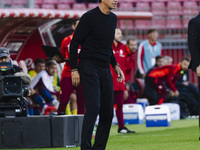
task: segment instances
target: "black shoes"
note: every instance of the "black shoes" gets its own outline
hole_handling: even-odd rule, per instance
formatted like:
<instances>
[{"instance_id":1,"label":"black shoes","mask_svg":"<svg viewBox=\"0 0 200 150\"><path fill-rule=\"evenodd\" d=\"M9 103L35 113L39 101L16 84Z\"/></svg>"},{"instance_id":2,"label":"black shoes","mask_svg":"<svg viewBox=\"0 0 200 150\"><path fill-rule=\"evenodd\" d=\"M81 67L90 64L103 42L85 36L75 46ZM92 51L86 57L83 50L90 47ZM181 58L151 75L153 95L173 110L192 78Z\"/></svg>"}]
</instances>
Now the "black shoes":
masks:
<instances>
[{"instance_id":1,"label":"black shoes","mask_svg":"<svg viewBox=\"0 0 200 150\"><path fill-rule=\"evenodd\" d=\"M127 127L123 127L118 129L118 133L137 133L134 131L132 131L126 128Z\"/></svg>"}]
</instances>

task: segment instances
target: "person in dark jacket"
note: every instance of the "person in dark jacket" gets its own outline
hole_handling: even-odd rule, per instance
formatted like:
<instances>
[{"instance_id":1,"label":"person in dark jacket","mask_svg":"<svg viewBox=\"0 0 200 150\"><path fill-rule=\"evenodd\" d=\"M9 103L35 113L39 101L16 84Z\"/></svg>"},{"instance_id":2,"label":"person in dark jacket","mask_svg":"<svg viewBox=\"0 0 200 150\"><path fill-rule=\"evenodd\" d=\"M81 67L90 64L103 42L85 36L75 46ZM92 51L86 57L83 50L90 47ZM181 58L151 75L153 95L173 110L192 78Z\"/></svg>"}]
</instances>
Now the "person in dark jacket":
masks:
<instances>
[{"instance_id":1,"label":"person in dark jacket","mask_svg":"<svg viewBox=\"0 0 200 150\"><path fill-rule=\"evenodd\" d=\"M180 75L180 77L178 79L176 83L176 87L178 90L180 94L179 96L180 100L185 102L187 105L190 111L190 115L198 115L198 103L199 93L197 89L194 85L189 82L189 70L181 70Z\"/></svg>"},{"instance_id":2,"label":"person in dark jacket","mask_svg":"<svg viewBox=\"0 0 200 150\"><path fill-rule=\"evenodd\" d=\"M180 75L181 68L182 70L186 70L188 68L190 60L186 58L182 58L184 59L181 59L180 63L175 65L168 65L160 67L155 68L150 71L145 78L145 91L148 91L144 93L146 94L145 95L149 100L149 102L151 105L156 104L162 104L167 96L169 95L174 96L179 96L179 92L175 86L175 84ZM170 90L169 92L165 84L167 84L167 85Z\"/></svg>"},{"instance_id":3,"label":"person in dark jacket","mask_svg":"<svg viewBox=\"0 0 200 150\"><path fill-rule=\"evenodd\" d=\"M199 92L200 90L200 12L199 14L190 20L188 26L188 44L189 50L191 54L191 62L189 68L196 72L199 79ZM199 117L200 115L200 97L199 99ZM200 139L200 128L199 130L199 141ZM199 129L200 127L200 118L199 120Z\"/></svg>"}]
</instances>

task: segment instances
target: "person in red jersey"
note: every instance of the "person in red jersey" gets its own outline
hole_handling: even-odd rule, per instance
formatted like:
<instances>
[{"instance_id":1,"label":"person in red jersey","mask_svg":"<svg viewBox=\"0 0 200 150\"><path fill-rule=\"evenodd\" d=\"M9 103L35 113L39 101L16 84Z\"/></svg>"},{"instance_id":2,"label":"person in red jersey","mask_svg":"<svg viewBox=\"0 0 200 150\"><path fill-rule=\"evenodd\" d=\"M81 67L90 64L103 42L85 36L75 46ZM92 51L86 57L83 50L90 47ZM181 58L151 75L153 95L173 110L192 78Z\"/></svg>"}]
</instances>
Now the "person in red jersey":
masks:
<instances>
[{"instance_id":1,"label":"person in red jersey","mask_svg":"<svg viewBox=\"0 0 200 150\"><path fill-rule=\"evenodd\" d=\"M69 62L68 59L65 63L64 68L61 75L61 89L60 104L58 110L58 114L65 114L65 110L70 98L70 96L76 89L77 100L78 110L78 114L84 114L85 112L84 98L83 95L82 86L77 87L77 88L72 85L71 74L71 67ZM61 46L61 54L65 57L63 58L69 59L69 47L74 33L71 34L71 35L63 39ZM79 19L75 19L73 23L72 24L72 29L75 30L79 22ZM58 57L54 57L55 60L59 63L63 61ZM80 50L80 45L79 47L79 52ZM72 113L73 115L73 111L72 109ZM76 106L76 103L75 104Z\"/></svg>"},{"instance_id":2,"label":"person in red jersey","mask_svg":"<svg viewBox=\"0 0 200 150\"><path fill-rule=\"evenodd\" d=\"M136 54L137 48L137 40L135 38L131 38L127 40L127 46L129 49L131 53L129 53L126 57L125 64L126 62L125 69L125 76L126 82L131 80L131 73L135 65L136 60L137 56Z\"/></svg>"},{"instance_id":3,"label":"person in red jersey","mask_svg":"<svg viewBox=\"0 0 200 150\"><path fill-rule=\"evenodd\" d=\"M190 62L191 61L187 58L182 58L179 64L173 65L168 65L160 67L150 70L151 71L147 73L147 75L145 79L145 96L148 98L149 102L151 105L156 104L161 104L165 101L164 100L168 94L171 96L179 96L179 93L175 86L176 82L180 75L181 70L187 70ZM166 87L165 86L166 83L171 91L169 92L168 92Z\"/></svg>"},{"instance_id":4,"label":"person in red jersey","mask_svg":"<svg viewBox=\"0 0 200 150\"><path fill-rule=\"evenodd\" d=\"M124 126L123 113L122 107L123 107L124 100L124 96L125 86L124 82L118 82L117 79L118 78L117 74L114 73L114 69L111 67L110 66L113 78L114 92L114 102L115 106L116 114L118 120L118 124L119 128L118 129L118 133L135 133L135 131L131 131ZM131 53L127 46L124 44L120 42L122 37L122 33L120 29L118 28L116 28L115 31L115 36L114 41L112 45L114 55L122 70L123 71L125 70L126 60L127 55Z\"/></svg>"}]
</instances>

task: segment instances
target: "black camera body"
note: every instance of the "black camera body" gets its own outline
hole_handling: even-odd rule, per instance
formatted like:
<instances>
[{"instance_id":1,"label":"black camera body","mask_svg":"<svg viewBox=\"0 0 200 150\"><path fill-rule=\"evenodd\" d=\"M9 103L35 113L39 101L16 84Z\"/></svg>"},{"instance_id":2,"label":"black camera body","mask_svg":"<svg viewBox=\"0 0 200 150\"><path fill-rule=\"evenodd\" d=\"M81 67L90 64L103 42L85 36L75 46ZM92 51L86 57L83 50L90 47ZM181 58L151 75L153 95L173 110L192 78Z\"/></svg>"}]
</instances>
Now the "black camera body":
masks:
<instances>
[{"instance_id":1,"label":"black camera body","mask_svg":"<svg viewBox=\"0 0 200 150\"><path fill-rule=\"evenodd\" d=\"M22 80L20 76L15 76L14 73L16 73L15 67L13 67L12 62L4 62L0 63L0 117L18 117L23 116L23 117L27 116L27 102L24 96L24 90L25 92L23 85Z\"/></svg>"}]
</instances>

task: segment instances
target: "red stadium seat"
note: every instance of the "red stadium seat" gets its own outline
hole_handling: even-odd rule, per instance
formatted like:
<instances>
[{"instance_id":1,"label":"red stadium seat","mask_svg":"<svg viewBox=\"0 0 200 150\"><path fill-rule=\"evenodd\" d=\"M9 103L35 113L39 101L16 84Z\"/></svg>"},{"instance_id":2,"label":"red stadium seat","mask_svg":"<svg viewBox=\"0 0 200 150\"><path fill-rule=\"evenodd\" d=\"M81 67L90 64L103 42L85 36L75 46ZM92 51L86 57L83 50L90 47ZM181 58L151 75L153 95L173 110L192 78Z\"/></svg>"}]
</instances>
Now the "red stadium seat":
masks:
<instances>
[{"instance_id":1,"label":"red stadium seat","mask_svg":"<svg viewBox=\"0 0 200 150\"><path fill-rule=\"evenodd\" d=\"M152 2L152 11L153 15L166 15L166 10L164 2Z\"/></svg>"},{"instance_id":2,"label":"red stadium seat","mask_svg":"<svg viewBox=\"0 0 200 150\"><path fill-rule=\"evenodd\" d=\"M135 23L137 29L149 29L150 25L151 24L149 20L136 20Z\"/></svg>"},{"instance_id":3,"label":"red stadium seat","mask_svg":"<svg viewBox=\"0 0 200 150\"><path fill-rule=\"evenodd\" d=\"M58 0L43 0L43 3L48 4L57 4L58 2Z\"/></svg>"},{"instance_id":4,"label":"red stadium seat","mask_svg":"<svg viewBox=\"0 0 200 150\"><path fill-rule=\"evenodd\" d=\"M35 4L42 4L43 2L43 0L35 0Z\"/></svg>"},{"instance_id":5,"label":"red stadium seat","mask_svg":"<svg viewBox=\"0 0 200 150\"><path fill-rule=\"evenodd\" d=\"M5 2L4 0L4 5L12 5L12 0L6 0Z\"/></svg>"},{"instance_id":6,"label":"red stadium seat","mask_svg":"<svg viewBox=\"0 0 200 150\"><path fill-rule=\"evenodd\" d=\"M136 11L150 11L150 7L148 2L140 2L136 3Z\"/></svg>"},{"instance_id":7,"label":"red stadium seat","mask_svg":"<svg viewBox=\"0 0 200 150\"><path fill-rule=\"evenodd\" d=\"M27 0L13 0L13 4L16 5L26 5L27 4Z\"/></svg>"},{"instance_id":8,"label":"red stadium seat","mask_svg":"<svg viewBox=\"0 0 200 150\"><path fill-rule=\"evenodd\" d=\"M58 3L63 3L64 4L69 3L67 4L72 4L76 3L76 0L58 0Z\"/></svg>"},{"instance_id":9,"label":"red stadium seat","mask_svg":"<svg viewBox=\"0 0 200 150\"><path fill-rule=\"evenodd\" d=\"M12 3L11 8L25 8L25 5L19 5L13 4Z\"/></svg>"},{"instance_id":10,"label":"red stadium seat","mask_svg":"<svg viewBox=\"0 0 200 150\"><path fill-rule=\"evenodd\" d=\"M183 28L186 28L187 30L189 21L192 17L193 16L185 15L184 15L183 18Z\"/></svg>"},{"instance_id":11,"label":"red stadium seat","mask_svg":"<svg viewBox=\"0 0 200 150\"><path fill-rule=\"evenodd\" d=\"M70 4L58 4L57 7L57 9L67 10L68 8L68 10L71 9Z\"/></svg>"},{"instance_id":12,"label":"red stadium seat","mask_svg":"<svg viewBox=\"0 0 200 150\"><path fill-rule=\"evenodd\" d=\"M183 4L183 14L188 15L197 15L199 11L199 9L197 3L194 1L185 1Z\"/></svg>"},{"instance_id":13,"label":"red stadium seat","mask_svg":"<svg viewBox=\"0 0 200 150\"><path fill-rule=\"evenodd\" d=\"M41 8L39 4L34 4L34 8Z\"/></svg>"},{"instance_id":14,"label":"red stadium seat","mask_svg":"<svg viewBox=\"0 0 200 150\"><path fill-rule=\"evenodd\" d=\"M53 4L42 4L42 8L47 9L55 9L55 5Z\"/></svg>"},{"instance_id":15,"label":"red stadium seat","mask_svg":"<svg viewBox=\"0 0 200 150\"><path fill-rule=\"evenodd\" d=\"M120 20L118 23L118 27L122 30L128 29L129 30L133 30L134 29L134 25L132 20Z\"/></svg>"},{"instance_id":16,"label":"red stadium seat","mask_svg":"<svg viewBox=\"0 0 200 150\"><path fill-rule=\"evenodd\" d=\"M183 27L182 26L181 21L179 16L167 16L167 28L175 29L179 29Z\"/></svg>"},{"instance_id":17,"label":"red stadium seat","mask_svg":"<svg viewBox=\"0 0 200 150\"><path fill-rule=\"evenodd\" d=\"M164 20L162 16L153 16L153 19L151 21L151 26L152 28L161 29L165 29L166 28L166 24L165 19Z\"/></svg>"},{"instance_id":18,"label":"red stadium seat","mask_svg":"<svg viewBox=\"0 0 200 150\"><path fill-rule=\"evenodd\" d=\"M133 3L138 2L138 0L120 0L123 2Z\"/></svg>"},{"instance_id":19,"label":"red stadium seat","mask_svg":"<svg viewBox=\"0 0 200 150\"><path fill-rule=\"evenodd\" d=\"M182 15L182 8L180 2L173 1L169 1L167 6L168 14L169 15Z\"/></svg>"},{"instance_id":20,"label":"red stadium seat","mask_svg":"<svg viewBox=\"0 0 200 150\"><path fill-rule=\"evenodd\" d=\"M156 0L141 0L141 2L146 2L144 3L149 2L153 3L152 2ZM137 2L138 2L138 1L137 0Z\"/></svg>"},{"instance_id":21,"label":"red stadium seat","mask_svg":"<svg viewBox=\"0 0 200 150\"><path fill-rule=\"evenodd\" d=\"M132 3L120 3L119 8L119 10L133 10L133 6Z\"/></svg>"},{"instance_id":22,"label":"red stadium seat","mask_svg":"<svg viewBox=\"0 0 200 150\"><path fill-rule=\"evenodd\" d=\"M85 3L74 3L73 5L73 9L80 10L86 10L87 9Z\"/></svg>"},{"instance_id":23,"label":"red stadium seat","mask_svg":"<svg viewBox=\"0 0 200 150\"><path fill-rule=\"evenodd\" d=\"M88 9L92 9L97 7L99 4L97 3L89 3L88 5Z\"/></svg>"}]
</instances>

